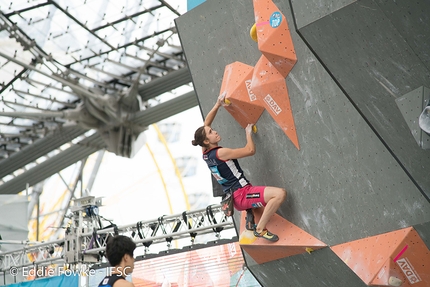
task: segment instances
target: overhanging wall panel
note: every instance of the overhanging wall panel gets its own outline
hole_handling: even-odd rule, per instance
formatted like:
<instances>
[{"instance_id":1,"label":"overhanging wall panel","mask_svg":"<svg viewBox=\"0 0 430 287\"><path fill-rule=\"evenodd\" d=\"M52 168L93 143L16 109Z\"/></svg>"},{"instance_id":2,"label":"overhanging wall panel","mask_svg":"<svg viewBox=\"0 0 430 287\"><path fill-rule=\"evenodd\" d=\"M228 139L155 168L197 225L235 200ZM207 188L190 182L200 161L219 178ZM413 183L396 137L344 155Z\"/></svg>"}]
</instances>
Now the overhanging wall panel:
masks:
<instances>
[{"instance_id":1,"label":"overhanging wall panel","mask_svg":"<svg viewBox=\"0 0 430 287\"><path fill-rule=\"evenodd\" d=\"M324 17L358 0L309 0L305 1L299 0L290 0L293 4L296 22L296 24L299 29Z\"/></svg>"},{"instance_id":2,"label":"overhanging wall panel","mask_svg":"<svg viewBox=\"0 0 430 287\"><path fill-rule=\"evenodd\" d=\"M430 4L427 0L409 1L400 1L379 0L375 1L383 10L383 13L396 29L401 36L407 43L417 56L428 69L430 69L430 53L427 52L430 50L430 29L429 8Z\"/></svg>"},{"instance_id":3,"label":"overhanging wall panel","mask_svg":"<svg viewBox=\"0 0 430 287\"><path fill-rule=\"evenodd\" d=\"M403 24L404 32L407 26L408 20L393 21L385 15L392 15L387 9L394 9L390 1L375 3L374 1L366 0L349 5L299 30L323 64L330 72L366 120L398 160L401 165L417 184L420 190L430 198L430 178L428 174L430 167L430 153L417 146L408 126L396 104L395 100L419 87L428 85L430 73L414 48L410 46L398 29ZM429 44L430 31L424 31L407 30L410 35L421 35L423 41L414 43L422 48ZM421 10L430 12L430 6L427 2L421 1L419 6ZM411 21L423 13L416 15L410 15ZM398 13L402 6L396 6ZM302 4L296 3L293 8Z\"/></svg>"}]
</instances>

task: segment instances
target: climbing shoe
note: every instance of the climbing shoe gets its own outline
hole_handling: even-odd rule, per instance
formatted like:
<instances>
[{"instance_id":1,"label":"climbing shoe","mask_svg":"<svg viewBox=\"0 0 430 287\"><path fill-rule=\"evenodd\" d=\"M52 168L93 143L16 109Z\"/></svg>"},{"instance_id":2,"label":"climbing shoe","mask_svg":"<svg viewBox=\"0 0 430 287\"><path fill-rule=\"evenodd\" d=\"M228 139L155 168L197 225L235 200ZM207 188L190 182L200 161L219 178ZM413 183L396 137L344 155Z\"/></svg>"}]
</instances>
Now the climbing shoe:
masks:
<instances>
[{"instance_id":1,"label":"climbing shoe","mask_svg":"<svg viewBox=\"0 0 430 287\"><path fill-rule=\"evenodd\" d=\"M247 209L246 212L246 221L245 226L247 230L253 231L255 226L254 217L252 210L253 209Z\"/></svg>"},{"instance_id":2,"label":"climbing shoe","mask_svg":"<svg viewBox=\"0 0 430 287\"><path fill-rule=\"evenodd\" d=\"M279 240L279 237L277 235L273 234L266 229L265 229L260 233L257 232L255 228L254 231L254 236L259 238L263 238L270 241L275 242Z\"/></svg>"}]
</instances>

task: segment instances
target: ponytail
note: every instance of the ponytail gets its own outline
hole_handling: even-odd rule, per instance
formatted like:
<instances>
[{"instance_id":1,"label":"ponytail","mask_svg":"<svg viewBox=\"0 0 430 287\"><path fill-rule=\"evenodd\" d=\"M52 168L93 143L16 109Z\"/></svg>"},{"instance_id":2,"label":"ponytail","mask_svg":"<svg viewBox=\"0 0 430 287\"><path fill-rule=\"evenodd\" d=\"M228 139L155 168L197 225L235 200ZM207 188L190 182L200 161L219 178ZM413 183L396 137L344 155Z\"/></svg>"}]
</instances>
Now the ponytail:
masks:
<instances>
[{"instance_id":1,"label":"ponytail","mask_svg":"<svg viewBox=\"0 0 430 287\"><path fill-rule=\"evenodd\" d=\"M194 136L194 140L191 142L193 146L197 146L198 145L202 147L206 147L206 144L205 146L204 142L206 139L206 135L205 128L204 126L200 126L195 132Z\"/></svg>"}]
</instances>

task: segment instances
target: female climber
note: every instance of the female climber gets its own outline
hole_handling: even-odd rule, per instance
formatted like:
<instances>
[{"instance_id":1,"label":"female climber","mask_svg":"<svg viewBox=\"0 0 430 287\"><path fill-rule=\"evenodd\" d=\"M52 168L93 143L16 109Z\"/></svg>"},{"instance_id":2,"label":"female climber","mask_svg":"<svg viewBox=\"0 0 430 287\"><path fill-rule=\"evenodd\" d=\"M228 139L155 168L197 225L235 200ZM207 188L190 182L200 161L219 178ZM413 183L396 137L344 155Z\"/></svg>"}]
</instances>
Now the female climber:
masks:
<instances>
[{"instance_id":1,"label":"female climber","mask_svg":"<svg viewBox=\"0 0 430 287\"><path fill-rule=\"evenodd\" d=\"M221 95L211 110L207 115L204 121L204 125L198 128L195 132L194 139L191 143L195 146L202 146L203 159L207 164L212 174L222 187L225 193L233 192L234 204L235 209L240 211L247 210L246 223L246 229L253 231L254 236L263 238L273 242L278 241L278 236L270 232L266 229L266 225L272 216L277 210L286 198L287 194L285 189L271 186L253 186L245 177L237 159L254 155L256 151L252 136L252 130L253 124L249 124L245 129L247 142L245 146L241 148L225 148L218 145L221 140L220 136L211 126L219 108L225 104L224 99L224 95ZM254 224L254 220L252 208L259 208L264 206L264 209L258 224Z\"/></svg>"}]
</instances>

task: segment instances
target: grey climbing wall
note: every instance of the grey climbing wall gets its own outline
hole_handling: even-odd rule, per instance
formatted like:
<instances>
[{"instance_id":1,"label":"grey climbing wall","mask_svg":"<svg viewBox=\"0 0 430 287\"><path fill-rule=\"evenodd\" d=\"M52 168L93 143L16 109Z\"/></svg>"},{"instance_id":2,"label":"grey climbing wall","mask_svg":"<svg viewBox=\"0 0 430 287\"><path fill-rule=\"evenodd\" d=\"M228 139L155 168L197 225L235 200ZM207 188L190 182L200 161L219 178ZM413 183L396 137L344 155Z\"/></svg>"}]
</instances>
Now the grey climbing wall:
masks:
<instances>
[{"instance_id":1,"label":"grey climbing wall","mask_svg":"<svg viewBox=\"0 0 430 287\"><path fill-rule=\"evenodd\" d=\"M355 2L299 29L299 32L311 47L317 57L365 119L396 159L426 196L430 198L430 152L421 148L415 141L412 133L396 104L396 99L420 87L430 86L429 56L430 44L430 20L428 14L430 10L430 2L426 1L372 1L366 0ZM293 1L293 9L304 6L302 1ZM298 20L302 15L296 15Z\"/></svg>"},{"instance_id":2,"label":"grey climbing wall","mask_svg":"<svg viewBox=\"0 0 430 287\"><path fill-rule=\"evenodd\" d=\"M272 185L286 188L289 197L277 213L330 246L339 244L415 225L420 234L428 234L426 230L430 221L430 151L422 149L417 143L396 103L396 99L422 86L430 87L427 55L430 31L427 27L430 13L429 2L417 1L421 8L411 7L392 1L273 1L287 18L298 60L286 80L301 150L296 149L266 111L257 122L258 132L254 135L257 151L255 156L240 160L242 167L253 185ZM179 18L176 22L203 115L211 109L219 94L225 65L237 61L254 67L261 54L248 32L254 21L252 0L240 0L234 1L209 0ZM294 256L259 265L246 255L248 266L264 286L367 286L328 247L313 253ZM212 127L219 132L222 138L221 145L234 148L245 145L245 132L226 110L221 108ZM427 21L421 30L416 15Z\"/></svg>"}]
</instances>

